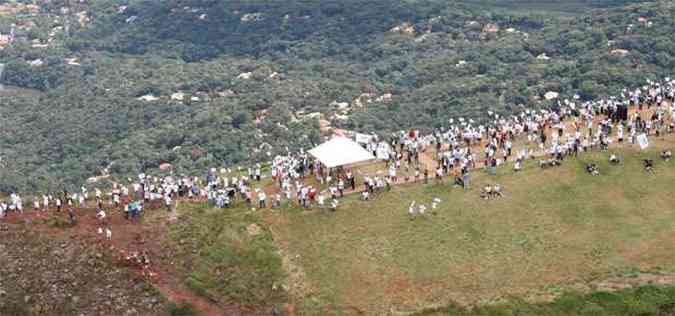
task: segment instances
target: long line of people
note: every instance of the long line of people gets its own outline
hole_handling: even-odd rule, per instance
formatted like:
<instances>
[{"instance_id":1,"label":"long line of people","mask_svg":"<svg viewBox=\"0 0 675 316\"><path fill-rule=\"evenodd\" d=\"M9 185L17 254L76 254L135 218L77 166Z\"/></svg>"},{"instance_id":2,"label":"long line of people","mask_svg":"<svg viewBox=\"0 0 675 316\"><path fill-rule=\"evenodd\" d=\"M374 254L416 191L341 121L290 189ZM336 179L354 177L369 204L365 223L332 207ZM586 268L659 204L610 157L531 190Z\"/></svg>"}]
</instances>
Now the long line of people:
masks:
<instances>
[{"instance_id":1,"label":"long line of people","mask_svg":"<svg viewBox=\"0 0 675 316\"><path fill-rule=\"evenodd\" d=\"M522 169L524 161L536 156L551 157L540 161L542 167L558 165L566 158L595 148L606 150L610 144L627 142L642 145L642 137L672 132L675 128L675 80L668 79L658 82L649 81L646 85L637 89L623 91L620 96L581 103L579 96L563 100L550 110L526 110L509 118L488 111L488 120L483 124L460 117L449 121L447 126L424 133L417 130L393 133L386 141L375 137L364 146L386 162L384 173L359 174L363 181L362 200L369 200L378 192L403 182L428 181L430 172L435 172L437 181L449 176L454 178L453 184L468 188L470 181L470 171L481 166L492 173L507 161L514 161L515 171ZM255 208L278 208L285 203L294 203L307 208L314 206L335 210L346 191L358 191L357 176L353 170L338 168L329 171L304 151L292 152L288 150L286 154L274 157L267 171L258 163L244 171L224 168L207 170L204 177L188 176L155 176L140 174L136 180L128 179L115 184L104 194L100 188L93 188L97 214L108 208L119 209L131 220L141 215L146 204L163 204L170 213L177 199L202 199L219 208L231 207L241 200ZM48 193L32 196L33 208L37 211L90 208L91 194L85 185L77 192ZM0 217L9 212L24 212L25 201L18 193L12 193L7 202L0 202ZM435 146L436 168L422 161L422 155ZM273 180L274 190L260 184L269 177Z\"/></svg>"}]
</instances>

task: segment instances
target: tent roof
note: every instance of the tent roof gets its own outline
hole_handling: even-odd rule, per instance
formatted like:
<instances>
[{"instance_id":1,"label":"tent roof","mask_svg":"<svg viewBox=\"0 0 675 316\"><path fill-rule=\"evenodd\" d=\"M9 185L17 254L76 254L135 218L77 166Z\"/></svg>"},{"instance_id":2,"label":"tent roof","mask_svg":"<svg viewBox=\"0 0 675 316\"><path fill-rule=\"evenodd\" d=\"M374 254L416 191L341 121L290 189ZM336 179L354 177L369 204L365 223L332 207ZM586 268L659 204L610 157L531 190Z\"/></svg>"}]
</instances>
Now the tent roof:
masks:
<instances>
[{"instance_id":1,"label":"tent roof","mask_svg":"<svg viewBox=\"0 0 675 316\"><path fill-rule=\"evenodd\" d=\"M373 155L367 151L362 147L350 139L343 137L336 137L318 146L308 152L327 167L330 168L363 162L375 159Z\"/></svg>"}]
</instances>

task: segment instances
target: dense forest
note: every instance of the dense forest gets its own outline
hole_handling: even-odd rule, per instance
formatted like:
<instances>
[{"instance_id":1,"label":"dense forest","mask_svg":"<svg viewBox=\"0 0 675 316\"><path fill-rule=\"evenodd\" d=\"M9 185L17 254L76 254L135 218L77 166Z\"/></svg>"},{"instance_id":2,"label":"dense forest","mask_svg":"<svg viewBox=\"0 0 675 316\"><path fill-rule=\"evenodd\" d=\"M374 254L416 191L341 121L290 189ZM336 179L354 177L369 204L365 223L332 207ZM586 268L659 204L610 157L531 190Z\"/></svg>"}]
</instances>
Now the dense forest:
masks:
<instances>
[{"instance_id":1,"label":"dense forest","mask_svg":"<svg viewBox=\"0 0 675 316\"><path fill-rule=\"evenodd\" d=\"M159 172L160 163L171 163L178 174L202 172L209 167L233 167L270 159L269 155L319 143L329 127L382 134L406 128L428 129L442 126L451 118L464 116L483 120L487 111L509 114L528 108L550 107L555 101L542 98L547 91L559 92L564 99L576 94L587 100L615 94L623 88L642 85L646 78L661 78L672 74L675 67L675 6L672 1L641 2L616 0L540 1L345 0L341 1L297 0L276 1L180 0L99 0L79 1L54 0L48 1L0 1L0 169L0 191L35 191L77 187L90 177L108 173L120 180L141 172ZM3 36L12 40L3 45Z\"/></svg>"}]
</instances>

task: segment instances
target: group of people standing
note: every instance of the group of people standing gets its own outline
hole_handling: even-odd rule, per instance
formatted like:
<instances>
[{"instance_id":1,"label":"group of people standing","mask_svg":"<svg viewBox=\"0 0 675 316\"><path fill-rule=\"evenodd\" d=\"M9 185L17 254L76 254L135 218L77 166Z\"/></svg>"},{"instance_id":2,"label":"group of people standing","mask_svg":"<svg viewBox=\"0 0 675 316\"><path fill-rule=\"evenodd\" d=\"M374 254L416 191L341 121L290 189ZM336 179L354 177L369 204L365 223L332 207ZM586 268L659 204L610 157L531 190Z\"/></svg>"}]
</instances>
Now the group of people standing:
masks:
<instances>
[{"instance_id":1,"label":"group of people standing","mask_svg":"<svg viewBox=\"0 0 675 316\"><path fill-rule=\"evenodd\" d=\"M451 119L446 127L432 130L425 133L416 130L394 133L384 142L375 137L365 147L379 155L384 152L386 169L372 174L341 168L329 170L302 150L276 156L269 165L256 164L246 170L208 169L203 176L154 176L139 174L136 180L127 179L126 184L114 183L105 193L99 188L93 188L93 201L87 186L82 186L78 192L63 192L31 196L32 206L37 211L55 210L74 213L73 209L95 208L100 217L105 218L104 209L119 209L129 220L139 217L146 204L162 203L172 213L176 199L203 199L220 208L228 208L240 201L257 208L279 208L286 203L294 203L305 208L316 207L336 210L346 192L360 191L362 200L369 200L376 193L399 183L422 181L427 184L432 174L438 183L449 176L454 179L453 184L469 189L471 170L482 167L491 173L508 161L514 161L513 170L521 170L526 159L538 156L550 156L550 163L559 163L568 156L573 156L594 148L607 149L610 144L626 142L644 147L648 136L672 132L675 128L675 81L667 77L665 81L653 82L634 90L624 90L620 96L582 103L577 96L564 100L549 110L527 110L507 118L491 112L483 125L465 118ZM7 201L0 201L0 218L9 212L24 212L26 205L24 198L17 193L12 193ZM432 159L426 161L423 157L427 151L432 151ZM363 189L358 189L357 176L361 178ZM428 164L435 161L436 166Z\"/></svg>"}]
</instances>

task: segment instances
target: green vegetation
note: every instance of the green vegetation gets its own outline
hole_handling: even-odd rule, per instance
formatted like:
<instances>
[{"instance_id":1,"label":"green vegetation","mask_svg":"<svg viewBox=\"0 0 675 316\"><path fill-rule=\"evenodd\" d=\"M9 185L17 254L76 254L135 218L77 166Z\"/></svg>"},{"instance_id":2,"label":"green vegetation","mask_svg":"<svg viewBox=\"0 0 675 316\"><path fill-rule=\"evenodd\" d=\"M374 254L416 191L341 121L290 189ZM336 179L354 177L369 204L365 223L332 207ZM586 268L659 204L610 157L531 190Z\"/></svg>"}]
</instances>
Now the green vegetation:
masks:
<instances>
[{"instance_id":1,"label":"green vegetation","mask_svg":"<svg viewBox=\"0 0 675 316\"><path fill-rule=\"evenodd\" d=\"M107 168L119 180L143 171L156 173L161 162L171 162L178 173L202 173L208 166L248 164L289 148L308 147L321 141L316 118L303 118L302 113L322 112L334 127L381 133L414 127L427 128L442 126L448 118L461 116L484 120L487 109L506 115L523 109L549 106L541 97L546 91L561 91L564 98L578 92L585 99L600 97L673 73L675 59L672 55L675 5L669 0L614 7L626 1L547 1L543 11L521 1L474 1L468 4L437 0L393 1L259 1L189 0L153 1L97 0L71 4L71 15L60 12L65 1L40 2L41 14L21 18L0 14L0 33L9 34L12 22L29 26L17 29L17 42L0 52L0 63L5 65L0 81L6 87L0 94L0 155L2 159L0 191L37 191L79 187L83 180ZM334 101L353 104L346 118L336 118ZM389 31L408 22L413 34ZM629 50L627 57L609 53L612 48ZM89 21L80 25L76 12L85 12ZM392 102L374 101L386 93L392 93ZM496 33L482 31L489 23L500 27ZM184 101L171 100L172 93L184 92ZM137 99L146 94L160 98L154 102ZM356 106L355 98L370 93L361 100L365 107ZM559 13L571 4L577 13ZM647 18L652 26L637 22L639 17ZM35 47L51 39L46 48ZM27 64L41 59L41 66ZM536 58L545 53L550 60Z\"/></svg>"},{"instance_id":2,"label":"green vegetation","mask_svg":"<svg viewBox=\"0 0 675 316\"><path fill-rule=\"evenodd\" d=\"M195 310L193 306L189 304L177 304L172 302L168 304L167 309L167 315L170 316L201 316L201 314L196 311Z\"/></svg>"},{"instance_id":3,"label":"green vegetation","mask_svg":"<svg viewBox=\"0 0 675 316\"><path fill-rule=\"evenodd\" d=\"M591 153L577 160L569 160L560 168L541 171L533 160L522 173L515 174L507 168L501 169L495 178L476 171L469 193L446 184L397 187L369 202L362 202L352 198L344 202L336 213L285 212L269 215L276 240L291 258L297 257L296 264L304 268L308 290L301 306L311 314L327 305L340 309L352 308L369 314L390 311L417 311L451 302L482 305L510 297L547 297L582 284L588 284L637 269L675 273L675 247L673 243L672 225L675 221L675 199L667 191L675 174L675 164L658 162L656 175L645 174L640 159L657 156L655 152L647 153L629 149L620 152L624 162L619 166L610 166L607 153ZM488 201L479 198L479 189L487 183L501 183L506 197ZM429 215L411 220L407 214L408 206L412 200L427 205ZM584 165L589 162L597 163L602 175L594 178L585 172ZM657 308L649 302L636 301L634 305L615 308ZM431 211L430 204L436 196L443 201L437 210ZM551 313L561 306L537 305L535 310L550 309ZM578 306L571 306L563 315L573 315ZM525 312L524 306L514 305L510 309ZM558 305L563 305L571 299L562 298ZM607 306L606 314L617 309ZM591 304L593 298L583 298Z\"/></svg>"},{"instance_id":4,"label":"green vegetation","mask_svg":"<svg viewBox=\"0 0 675 316\"><path fill-rule=\"evenodd\" d=\"M472 188L467 192L448 184L417 184L398 186L368 202L359 201L356 196L346 198L336 213L325 210L304 211L291 206L278 210L252 210L243 205L230 209L214 209L205 205L181 204L179 220L169 227L169 246L177 250L175 257L185 283L198 293L224 305L235 303L247 306L270 307L292 302L299 313L308 314L331 312L375 314L397 312L429 315L672 315L675 304L675 287L669 283L675 273L675 246L672 226L675 221L675 198L669 192L675 172L673 162L656 161L655 174L647 174L642 167L642 159L659 155L656 149L673 146L673 140L653 139L654 149L645 152L632 148L612 150L624 160L620 166L608 164L608 153L591 153L565 162L561 167L541 171L536 161L529 161L523 171L514 174L508 167L499 169L495 177L476 170L472 177ZM479 192L482 185L500 183L504 189L504 197L487 201L480 199ZM411 220L406 211L411 200L428 205L427 215ZM585 172L584 165L591 162L598 164L601 175L594 177ZM443 200L436 211L429 208L434 197ZM659 279L669 285L658 287ZM476 306L470 309L457 306Z\"/></svg>"},{"instance_id":5,"label":"green vegetation","mask_svg":"<svg viewBox=\"0 0 675 316\"><path fill-rule=\"evenodd\" d=\"M643 1L627 0L568 0L564 1L550 0L463 0L462 2L479 8L488 10L503 9L521 12L530 12L549 13L553 12L568 13L582 13L594 8L607 8L617 6L622 6L634 3L644 2Z\"/></svg>"},{"instance_id":6,"label":"green vegetation","mask_svg":"<svg viewBox=\"0 0 675 316\"><path fill-rule=\"evenodd\" d=\"M186 284L198 293L223 304L234 303L258 307L265 306L272 306L285 298L285 293L280 289L284 274L281 264L281 259L277 253L269 231L265 229L257 214L242 209L232 210L211 209L204 205L196 206L185 205L180 209L181 213L178 223L170 227L170 235L173 246L177 247L180 265L187 276ZM258 235L249 234L247 227L254 223L262 228Z\"/></svg>"},{"instance_id":7,"label":"green vegetation","mask_svg":"<svg viewBox=\"0 0 675 316\"><path fill-rule=\"evenodd\" d=\"M546 315L603 316L626 315L658 316L675 314L675 287L666 287L646 286L636 289L630 289L612 293L606 292L598 292L586 295L575 293L566 293L551 303L533 304L524 302L520 300L512 300L507 303L493 306L479 307L470 311L454 307L442 308L432 311L415 314L420 316L425 315L474 316L530 315L535 316Z\"/></svg>"}]
</instances>

